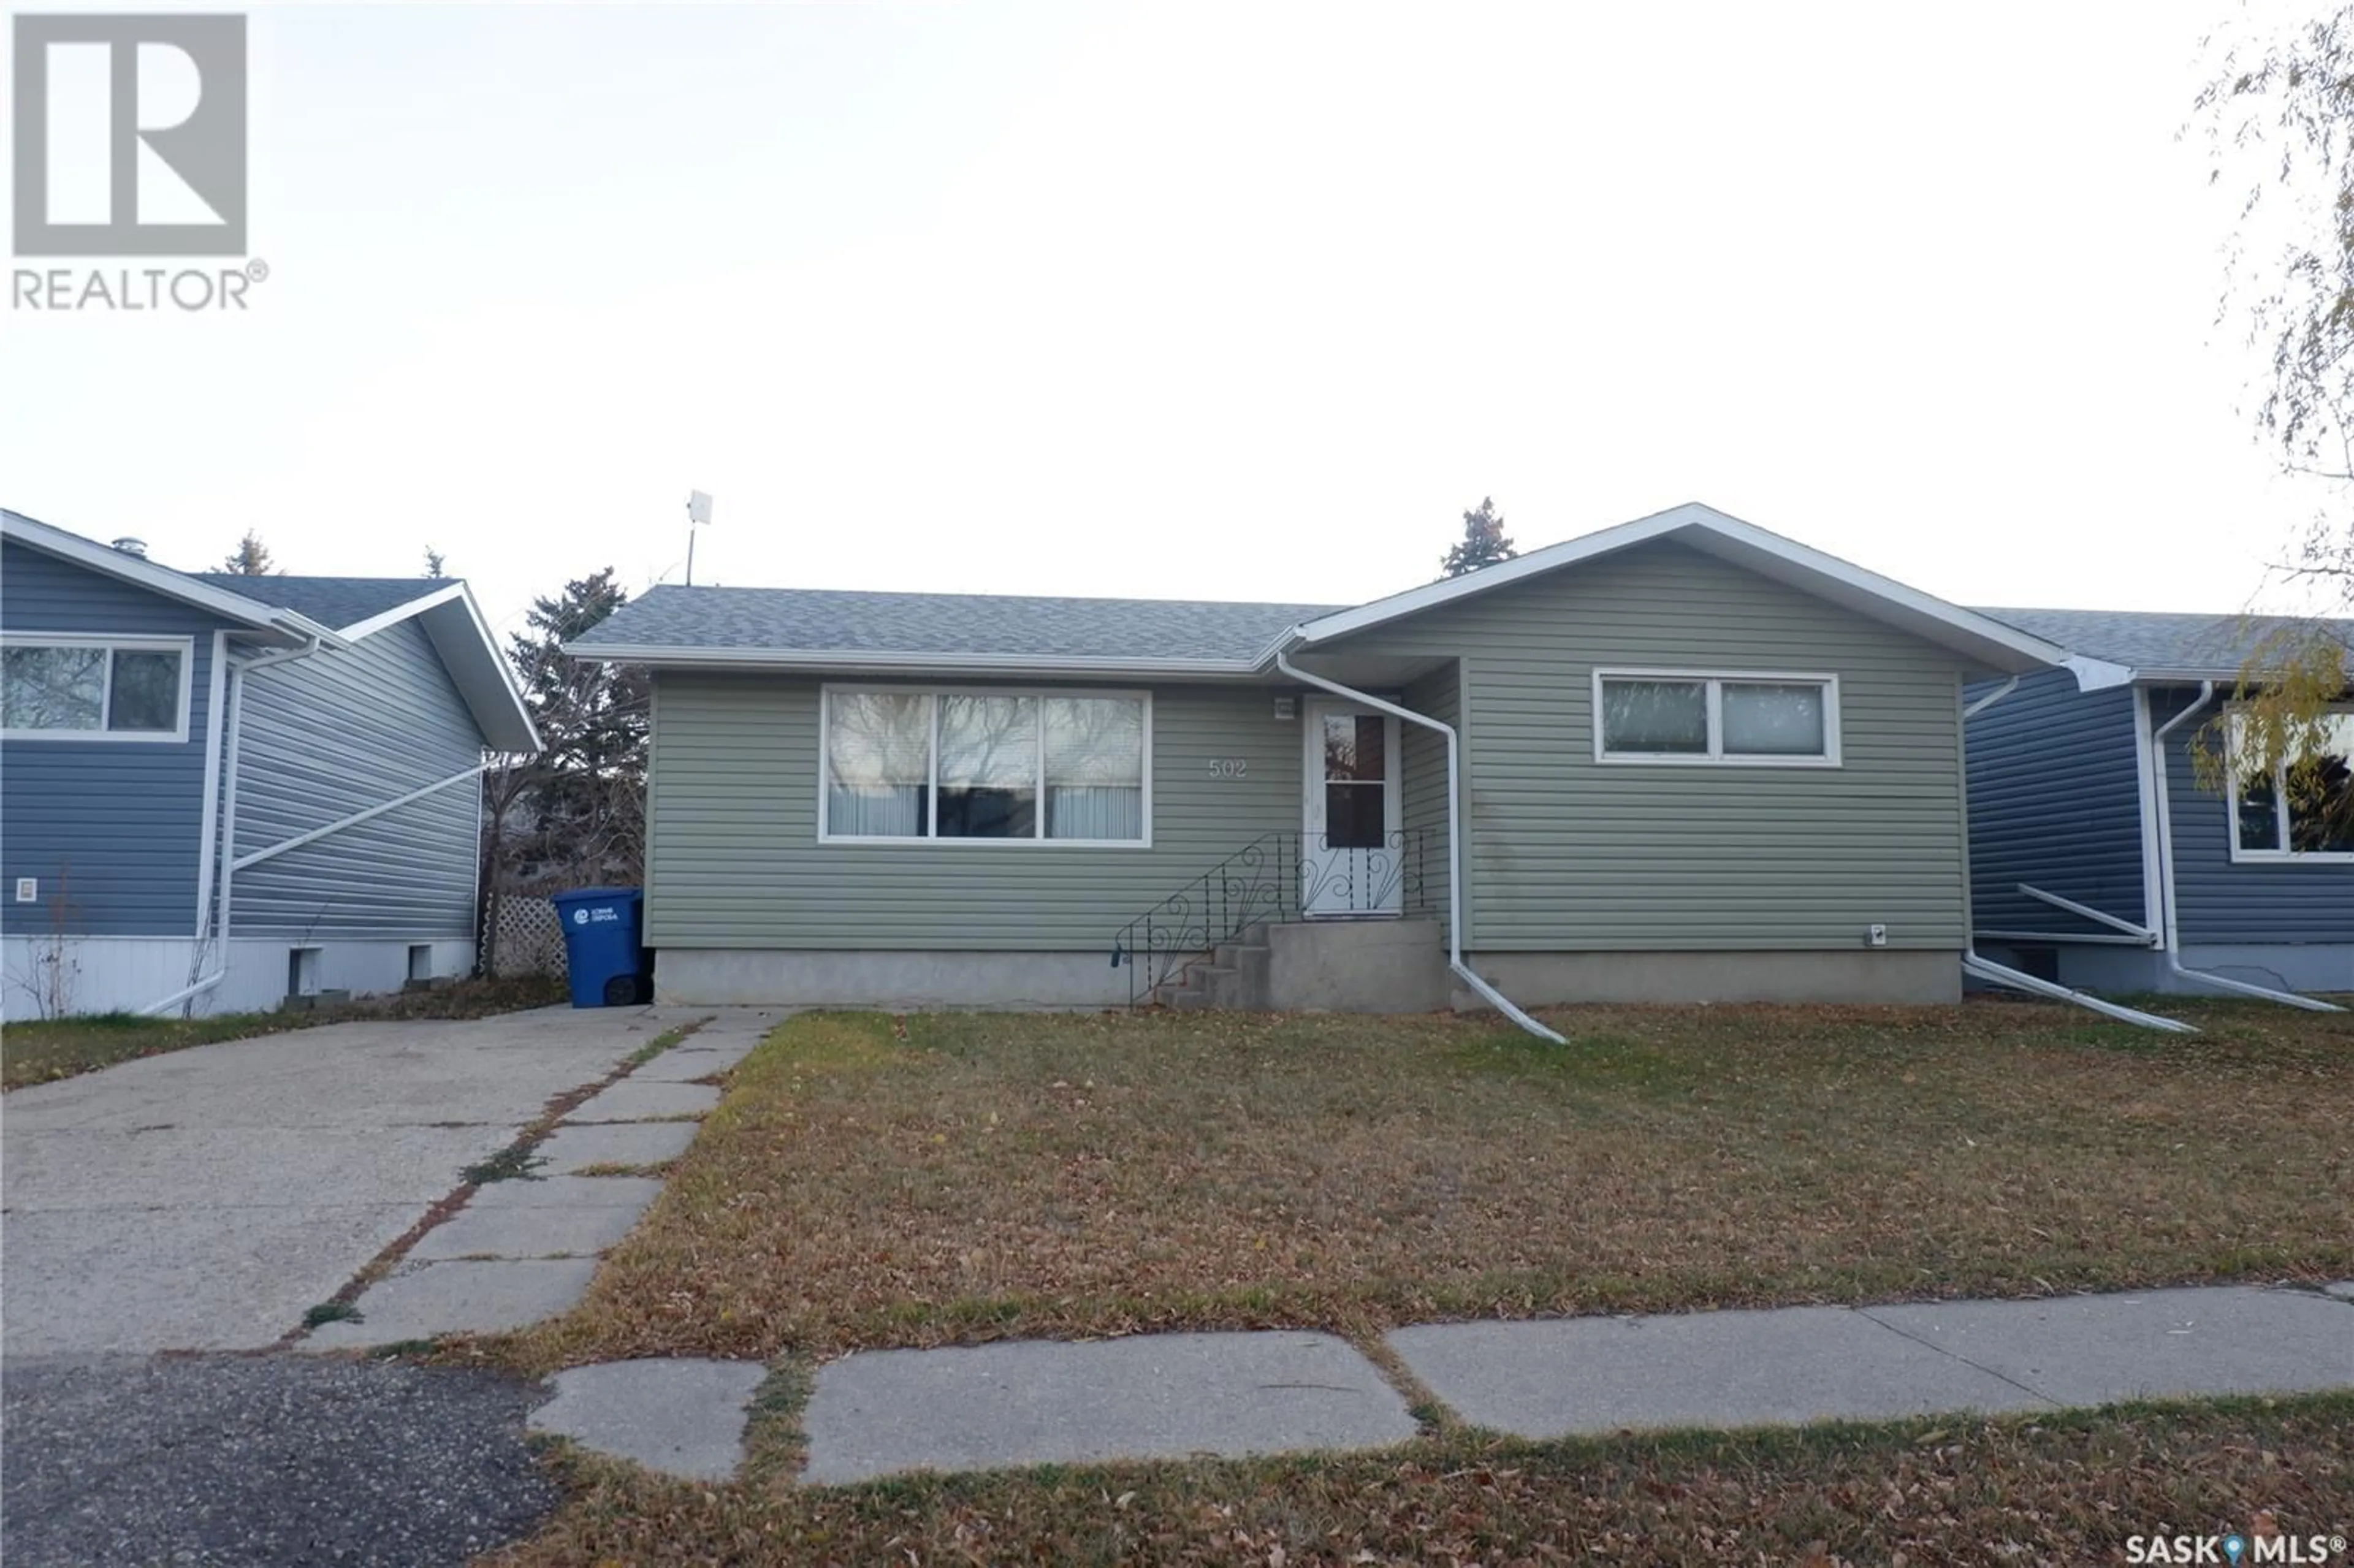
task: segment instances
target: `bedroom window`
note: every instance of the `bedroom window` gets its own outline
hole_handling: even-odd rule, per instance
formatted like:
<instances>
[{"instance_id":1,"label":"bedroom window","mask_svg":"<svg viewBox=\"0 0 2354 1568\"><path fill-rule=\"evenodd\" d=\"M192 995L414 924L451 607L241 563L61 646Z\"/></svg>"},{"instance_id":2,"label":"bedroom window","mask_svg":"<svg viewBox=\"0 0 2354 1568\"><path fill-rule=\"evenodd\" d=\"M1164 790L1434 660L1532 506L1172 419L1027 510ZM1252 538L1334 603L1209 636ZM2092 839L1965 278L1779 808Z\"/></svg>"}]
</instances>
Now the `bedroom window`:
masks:
<instances>
[{"instance_id":1,"label":"bedroom window","mask_svg":"<svg viewBox=\"0 0 2354 1568\"><path fill-rule=\"evenodd\" d=\"M826 841L1032 842L1142 847L1150 842L1149 744L1150 700L1146 694L1041 691L828 687L822 696L823 754L820 838Z\"/></svg>"},{"instance_id":2,"label":"bedroom window","mask_svg":"<svg viewBox=\"0 0 2354 1568\"><path fill-rule=\"evenodd\" d=\"M2250 779L2234 770L2231 799L2232 855L2234 861L2285 861L2354 862L2354 708L2329 715L2329 749L2300 761L2274 768L2270 773Z\"/></svg>"},{"instance_id":3,"label":"bedroom window","mask_svg":"<svg viewBox=\"0 0 2354 1568\"><path fill-rule=\"evenodd\" d=\"M121 639L11 635L0 643L0 732L14 739L144 741L181 741L186 738L192 645L187 639Z\"/></svg>"},{"instance_id":4,"label":"bedroom window","mask_svg":"<svg viewBox=\"0 0 2354 1568\"><path fill-rule=\"evenodd\" d=\"M1715 673L1683 671L1596 670L1593 678L1596 761L1610 763L1701 764L1751 766L1837 766L1840 761L1839 687L1837 676L1772 673Z\"/></svg>"}]
</instances>

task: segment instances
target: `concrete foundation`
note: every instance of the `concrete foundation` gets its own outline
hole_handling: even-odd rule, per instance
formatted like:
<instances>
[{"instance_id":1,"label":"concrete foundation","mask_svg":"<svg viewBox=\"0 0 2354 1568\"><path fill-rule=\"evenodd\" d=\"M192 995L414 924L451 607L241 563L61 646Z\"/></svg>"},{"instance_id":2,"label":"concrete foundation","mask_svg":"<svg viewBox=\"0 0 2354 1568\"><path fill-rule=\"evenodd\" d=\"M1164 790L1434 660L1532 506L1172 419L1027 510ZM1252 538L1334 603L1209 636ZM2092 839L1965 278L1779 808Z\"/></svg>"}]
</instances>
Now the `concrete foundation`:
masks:
<instances>
[{"instance_id":1,"label":"concrete foundation","mask_svg":"<svg viewBox=\"0 0 2354 1568\"><path fill-rule=\"evenodd\" d=\"M1711 951L1479 952L1466 955L1469 967L1515 1002L1523 1006L1593 1002L1660 1003L1738 1002L1903 1004L1935 1005L1957 1002L1963 993L1959 954L1956 950ZM1453 1005L1459 1011L1478 1011L1488 1004L1459 984L1453 990Z\"/></svg>"},{"instance_id":2,"label":"concrete foundation","mask_svg":"<svg viewBox=\"0 0 2354 1568\"><path fill-rule=\"evenodd\" d=\"M662 948L656 962L657 1001L662 1003L877 1007L899 1009L975 1008L1011 1010L1126 1006L1129 1000L1128 969L1111 967L1109 939L1100 952L794 950Z\"/></svg>"},{"instance_id":3,"label":"concrete foundation","mask_svg":"<svg viewBox=\"0 0 2354 1568\"><path fill-rule=\"evenodd\" d=\"M0 1019L16 1022L51 1010L78 1013L145 1010L214 967L211 949L186 938L11 937L0 939ZM287 997L292 949L316 947L316 985L358 996L399 991L410 978L410 940L322 938L312 940L240 938L230 945L226 978L192 1004L196 1014L266 1011L278 1007ZM474 959L470 939L419 938L413 944L429 948L429 976L450 979L469 974Z\"/></svg>"},{"instance_id":4,"label":"concrete foundation","mask_svg":"<svg viewBox=\"0 0 2354 1568\"><path fill-rule=\"evenodd\" d=\"M2185 968L2207 971L2246 983L2297 992L2354 992L2354 944L2186 944L2180 958ZM2104 944L2052 944L2061 982L2101 994L2174 993L2214 997L2231 994L2177 976L2168 969L2161 953L2147 948ZM2018 959L2019 948L2032 944L1982 944L1980 950L1997 961L2034 969Z\"/></svg>"}]
</instances>

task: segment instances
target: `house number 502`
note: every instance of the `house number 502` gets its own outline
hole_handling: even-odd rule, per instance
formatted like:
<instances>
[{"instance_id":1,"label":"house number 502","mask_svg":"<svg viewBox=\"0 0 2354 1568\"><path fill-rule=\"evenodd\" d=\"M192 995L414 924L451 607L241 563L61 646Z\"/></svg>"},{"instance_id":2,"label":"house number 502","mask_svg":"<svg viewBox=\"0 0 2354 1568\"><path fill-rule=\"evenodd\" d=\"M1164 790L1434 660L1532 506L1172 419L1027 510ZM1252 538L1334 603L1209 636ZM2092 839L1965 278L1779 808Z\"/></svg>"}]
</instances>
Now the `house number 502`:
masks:
<instances>
[{"instance_id":1,"label":"house number 502","mask_svg":"<svg viewBox=\"0 0 2354 1568\"><path fill-rule=\"evenodd\" d=\"M1213 758L1209 763L1210 776L1214 779L1242 779L1247 776L1247 759L1243 758Z\"/></svg>"}]
</instances>

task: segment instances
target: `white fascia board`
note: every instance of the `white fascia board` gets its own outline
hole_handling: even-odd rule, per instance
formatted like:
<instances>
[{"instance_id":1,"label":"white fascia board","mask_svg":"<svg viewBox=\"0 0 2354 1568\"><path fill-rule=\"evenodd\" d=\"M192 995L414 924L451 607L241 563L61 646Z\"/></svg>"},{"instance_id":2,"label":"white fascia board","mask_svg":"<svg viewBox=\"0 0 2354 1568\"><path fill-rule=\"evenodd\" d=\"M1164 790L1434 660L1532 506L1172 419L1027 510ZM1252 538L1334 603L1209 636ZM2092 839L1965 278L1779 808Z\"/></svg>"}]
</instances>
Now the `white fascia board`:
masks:
<instances>
[{"instance_id":1,"label":"white fascia board","mask_svg":"<svg viewBox=\"0 0 2354 1568\"><path fill-rule=\"evenodd\" d=\"M543 746L515 673L465 584L461 583L429 596L418 604L423 628L467 704L490 748L505 753L535 754Z\"/></svg>"},{"instance_id":2,"label":"white fascia board","mask_svg":"<svg viewBox=\"0 0 2354 1568\"><path fill-rule=\"evenodd\" d=\"M159 564L9 511L0 510L0 535L27 547L208 611L259 632L298 640L316 633L333 637L333 632L274 606L203 583Z\"/></svg>"},{"instance_id":3,"label":"white fascia board","mask_svg":"<svg viewBox=\"0 0 2354 1568\"><path fill-rule=\"evenodd\" d=\"M1890 623L2009 674L2052 667L2068 658L2066 649L1697 503L1687 504L1532 552L1526 556L1305 623L1298 632L1309 646L1657 539L1673 537L1722 558Z\"/></svg>"},{"instance_id":4,"label":"white fascia board","mask_svg":"<svg viewBox=\"0 0 2354 1568\"><path fill-rule=\"evenodd\" d=\"M899 671L930 673L1037 673L1120 675L1248 676L1259 673L1265 661L1130 659L1058 655L987 654L862 650L788 650L748 648L567 643L560 651L575 659L658 667L733 667L790 671Z\"/></svg>"}]
</instances>

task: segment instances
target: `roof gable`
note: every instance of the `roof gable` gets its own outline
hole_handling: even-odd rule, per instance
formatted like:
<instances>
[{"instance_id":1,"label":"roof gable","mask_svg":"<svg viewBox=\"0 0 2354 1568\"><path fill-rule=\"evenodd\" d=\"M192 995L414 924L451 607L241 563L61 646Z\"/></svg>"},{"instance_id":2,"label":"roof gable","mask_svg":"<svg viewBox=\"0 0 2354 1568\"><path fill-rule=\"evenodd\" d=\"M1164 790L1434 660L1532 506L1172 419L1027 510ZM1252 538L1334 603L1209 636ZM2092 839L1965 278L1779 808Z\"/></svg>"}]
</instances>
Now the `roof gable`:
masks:
<instances>
[{"instance_id":1,"label":"roof gable","mask_svg":"<svg viewBox=\"0 0 2354 1568\"><path fill-rule=\"evenodd\" d=\"M336 641L333 630L290 608L266 602L249 594L221 588L124 550L119 550L11 511L0 508L0 535L24 546L172 599L199 608L240 629L240 633L253 640L289 647L316 638L330 645Z\"/></svg>"},{"instance_id":2,"label":"roof gable","mask_svg":"<svg viewBox=\"0 0 2354 1568\"><path fill-rule=\"evenodd\" d=\"M1949 650L1982 668L2012 674L2064 663L2077 669L2082 684L2113 684L2118 673L2072 661L2069 650L1971 609L1964 609L1697 503L1538 549L1508 561L1309 621L1298 629L1300 645L1310 647L1657 540L1671 540L1906 631Z\"/></svg>"},{"instance_id":3,"label":"roof gable","mask_svg":"<svg viewBox=\"0 0 2354 1568\"><path fill-rule=\"evenodd\" d=\"M513 670L462 579L258 576L220 573L186 573L1 508L0 530L11 541L210 611L239 626L247 639L292 647L311 641L330 651L345 648L383 628L413 618L419 620L490 747L504 752L535 752L541 744Z\"/></svg>"}]
</instances>

